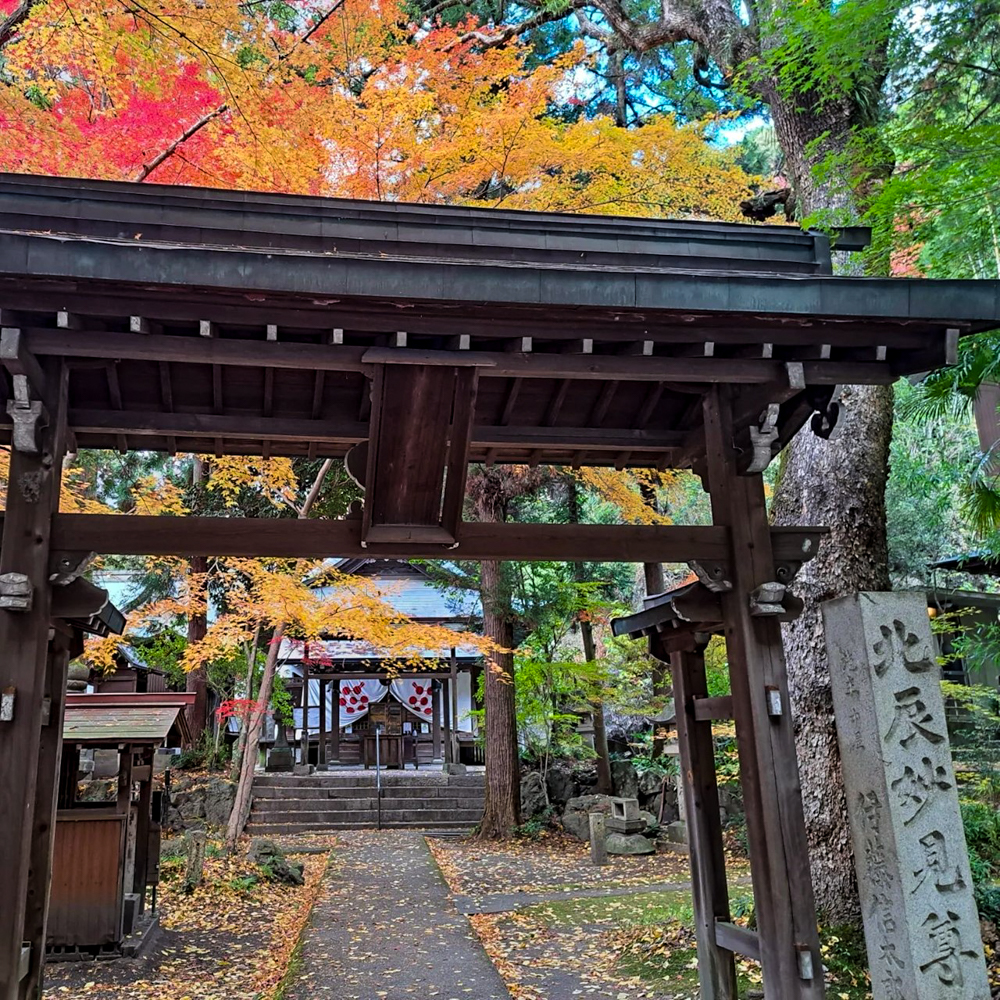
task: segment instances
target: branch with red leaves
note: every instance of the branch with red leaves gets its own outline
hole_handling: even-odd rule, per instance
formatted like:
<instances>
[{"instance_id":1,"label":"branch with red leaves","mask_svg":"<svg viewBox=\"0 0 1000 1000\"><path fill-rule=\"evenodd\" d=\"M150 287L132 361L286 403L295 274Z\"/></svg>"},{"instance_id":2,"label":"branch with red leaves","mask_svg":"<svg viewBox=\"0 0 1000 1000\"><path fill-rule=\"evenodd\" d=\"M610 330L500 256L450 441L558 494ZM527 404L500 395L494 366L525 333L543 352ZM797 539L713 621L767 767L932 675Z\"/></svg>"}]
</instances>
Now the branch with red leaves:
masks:
<instances>
[{"instance_id":1,"label":"branch with red leaves","mask_svg":"<svg viewBox=\"0 0 1000 1000\"><path fill-rule=\"evenodd\" d=\"M203 116L185 131L174 141L150 161L144 165L134 179L137 183L147 179L149 175L171 156L175 153L180 146L191 138L206 125L223 114L228 110L228 105L225 103Z\"/></svg>"}]
</instances>

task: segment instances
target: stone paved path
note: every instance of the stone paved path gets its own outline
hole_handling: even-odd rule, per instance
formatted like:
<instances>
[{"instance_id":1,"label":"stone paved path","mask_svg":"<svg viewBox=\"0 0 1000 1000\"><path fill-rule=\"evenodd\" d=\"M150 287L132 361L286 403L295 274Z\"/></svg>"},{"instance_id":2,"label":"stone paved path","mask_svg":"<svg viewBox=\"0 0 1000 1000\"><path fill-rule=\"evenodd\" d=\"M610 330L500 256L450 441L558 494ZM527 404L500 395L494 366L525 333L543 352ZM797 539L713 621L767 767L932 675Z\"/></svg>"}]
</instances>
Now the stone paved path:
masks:
<instances>
[{"instance_id":1,"label":"stone paved path","mask_svg":"<svg viewBox=\"0 0 1000 1000\"><path fill-rule=\"evenodd\" d=\"M287 1000L406 1000L416 997L450 1000L510 1000L510 994L480 944L466 917L458 913L421 833L406 831L357 831L338 834L339 841L304 939L301 970L286 994Z\"/></svg>"}]
</instances>

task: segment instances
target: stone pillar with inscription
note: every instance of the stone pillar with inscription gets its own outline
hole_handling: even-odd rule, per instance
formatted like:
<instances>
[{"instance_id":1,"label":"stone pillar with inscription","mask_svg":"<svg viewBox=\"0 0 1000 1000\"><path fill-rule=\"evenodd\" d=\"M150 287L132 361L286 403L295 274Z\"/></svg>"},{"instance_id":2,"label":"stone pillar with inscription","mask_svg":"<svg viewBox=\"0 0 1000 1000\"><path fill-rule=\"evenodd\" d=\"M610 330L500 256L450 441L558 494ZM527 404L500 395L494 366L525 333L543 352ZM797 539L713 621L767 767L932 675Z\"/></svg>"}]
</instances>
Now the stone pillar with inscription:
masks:
<instances>
[{"instance_id":1,"label":"stone pillar with inscription","mask_svg":"<svg viewBox=\"0 0 1000 1000\"><path fill-rule=\"evenodd\" d=\"M989 1000L990 993L946 727L940 676L923 593L861 593L826 602L823 607L834 705L868 953L874 1000Z\"/></svg>"}]
</instances>

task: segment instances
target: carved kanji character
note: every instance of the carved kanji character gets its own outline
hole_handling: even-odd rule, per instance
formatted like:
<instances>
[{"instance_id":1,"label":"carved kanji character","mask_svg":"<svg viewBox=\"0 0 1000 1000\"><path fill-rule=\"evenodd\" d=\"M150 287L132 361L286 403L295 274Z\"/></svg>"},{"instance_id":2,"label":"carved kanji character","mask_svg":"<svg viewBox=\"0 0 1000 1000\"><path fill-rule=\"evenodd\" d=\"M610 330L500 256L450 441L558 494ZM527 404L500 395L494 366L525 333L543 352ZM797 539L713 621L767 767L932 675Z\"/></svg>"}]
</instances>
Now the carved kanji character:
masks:
<instances>
[{"instance_id":1,"label":"carved kanji character","mask_svg":"<svg viewBox=\"0 0 1000 1000\"><path fill-rule=\"evenodd\" d=\"M895 692L894 718L885 736L885 741L896 737L902 747L907 748L912 740L918 736L922 737L935 747L945 741L945 737L929 728L934 722L932 714L927 711L926 705L920 697L921 693L919 688L911 687Z\"/></svg>"},{"instance_id":2,"label":"carved kanji character","mask_svg":"<svg viewBox=\"0 0 1000 1000\"><path fill-rule=\"evenodd\" d=\"M964 890L966 885L958 866L952 867L949 863L949 857L945 837L940 831L934 830L920 838L919 842L924 851L924 865L913 873L919 879L912 892L917 892L928 878L933 878L933 884L939 893L952 893Z\"/></svg>"},{"instance_id":3,"label":"carved kanji character","mask_svg":"<svg viewBox=\"0 0 1000 1000\"><path fill-rule=\"evenodd\" d=\"M891 783L892 790L896 795L900 808L910 814L904 818L904 825L908 825L914 820L937 791L945 791L952 788L946 767L935 766L930 758L924 757L919 767L915 768L908 765L904 767L902 776Z\"/></svg>"},{"instance_id":4,"label":"carved kanji character","mask_svg":"<svg viewBox=\"0 0 1000 1000\"><path fill-rule=\"evenodd\" d=\"M960 919L958 915L950 910L940 915L934 911L930 913L923 924L927 931L932 950L932 959L920 966L920 972L925 973L933 970L940 982L948 986L962 986L964 981L961 963L961 957L978 958L977 952L963 947L959 925Z\"/></svg>"},{"instance_id":5,"label":"carved kanji character","mask_svg":"<svg viewBox=\"0 0 1000 1000\"><path fill-rule=\"evenodd\" d=\"M901 620L895 619L890 627L885 625L879 626L882 639L873 643L873 650L879 659L874 663L875 674L880 678L885 675L894 661L899 658L908 672L921 673L932 669L936 664L929 644L919 636L909 630Z\"/></svg>"}]
</instances>

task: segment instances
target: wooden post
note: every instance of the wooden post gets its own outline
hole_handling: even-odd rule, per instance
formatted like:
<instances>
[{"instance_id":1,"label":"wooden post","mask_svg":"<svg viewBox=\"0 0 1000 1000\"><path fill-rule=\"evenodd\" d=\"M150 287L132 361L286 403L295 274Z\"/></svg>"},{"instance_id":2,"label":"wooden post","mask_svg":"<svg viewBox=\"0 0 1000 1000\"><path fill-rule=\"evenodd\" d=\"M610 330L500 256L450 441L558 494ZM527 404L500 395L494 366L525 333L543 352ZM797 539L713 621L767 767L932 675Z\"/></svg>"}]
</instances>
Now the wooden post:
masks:
<instances>
[{"instance_id":1,"label":"wooden post","mask_svg":"<svg viewBox=\"0 0 1000 1000\"><path fill-rule=\"evenodd\" d=\"M452 739L452 732L450 702L450 686L448 680L441 680L441 698L444 738L444 763L449 764L454 762Z\"/></svg>"},{"instance_id":2,"label":"wooden post","mask_svg":"<svg viewBox=\"0 0 1000 1000\"><path fill-rule=\"evenodd\" d=\"M708 692L703 654L698 651L674 653L671 658L678 741L689 849L701 1000L737 1000L737 986L733 953L719 946L716 939L716 922L731 922L727 885L711 721L695 721L694 699L707 697Z\"/></svg>"},{"instance_id":3,"label":"wooden post","mask_svg":"<svg viewBox=\"0 0 1000 1000\"><path fill-rule=\"evenodd\" d=\"M450 651L450 668L449 685L451 713L451 762L459 762L458 723L458 686L457 682L458 676L456 651L453 646Z\"/></svg>"},{"instance_id":4,"label":"wooden post","mask_svg":"<svg viewBox=\"0 0 1000 1000\"><path fill-rule=\"evenodd\" d=\"M144 913L147 881L150 828L151 824L152 774L154 758L154 751L152 747L145 747L142 751L142 772L137 810L135 862L135 870L131 891L138 895L138 914Z\"/></svg>"},{"instance_id":5,"label":"wooden post","mask_svg":"<svg viewBox=\"0 0 1000 1000\"><path fill-rule=\"evenodd\" d=\"M440 683L432 680L431 684L432 702L432 757L434 762L440 763L442 759L441 750L441 694Z\"/></svg>"},{"instance_id":6,"label":"wooden post","mask_svg":"<svg viewBox=\"0 0 1000 1000\"><path fill-rule=\"evenodd\" d=\"M308 730L309 684L308 667L304 666L299 700L301 711L301 717L302 723L299 740L299 764L308 766L308 753L309 743Z\"/></svg>"},{"instance_id":7,"label":"wooden post","mask_svg":"<svg viewBox=\"0 0 1000 1000\"><path fill-rule=\"evenodd\" d=\"M341 731L340 722L340 706L339 702L340 690L340 681L336 680L333 687L332 708L331 752L330 759L328 763L339 764L340 750L340 735Z\"/></svg>"},{"instance_id":8,"label":"wooden post","mask_svg":"<svg viewBox=\"0 0 1000 1000\"><path fill-rule=\"evenodd\" d=\"M64 629L56 628L48 650L44 693L49 705L47 716L43 721L38 760L38 771L35 799L35 832L31 847L31 862L25 912L24 939L30 942L42 942L43 946L31 950L27 975L21 986L22 994L27 997L40 996L44 963L44 945L48 909L58 801L60 764L62 755L62 734L68 664L70 656L70 637ZM78 762L78 751L72 755Z\"/></svg>"},{"instance_id":9,"label":"wooden post","mask_svg":"<svg viewBox=\"0 0 1000 1000\"><path fill-rule=\"evenodd\" d=\"M15 1000L26 997L26 979L21 981L22 945L28 944L28 970L39 965L44 945L36 912L31 938L25 939L29 883L39 892L47 885L51 871L36 869L31 880L32 842L53 824L52 814L36 815L36 798L46 679L51 598L49 567L51 517L58 504L66 393L65 368L47 368L46 377L52 376L48 423L36 430L37 452L12 448L0 557L0 574L19 574L30 588L31 598L28 609L0 608L0 777L0 813L5 819L0 845L0 870L4 884L3 904L0 908L0 1000ZM61 731L61 712L54 722ZM35 855L43 868L47 859Z\"/></svg>"},{"instance_id":10,"label":"wooden post","mask_svg":"<svg viewBox=\"0 0 1000 1000\"><path fill-rule=\"evenodd\" d=\"M326 706L327 684L326 679L319 679L319 738L317 762L317 769L321 771L327 771L327 756L326 752L327 736L327 717Z\"/></svg>"},{"instance_id":11,"label":"wooden post","mask_svg":"<svg viewBox=\"0 0 1000 1000\"><path fill-rule=\"evenodd\" d=\"M786 671L779 623L772 618L751 615L751 596L756 588L775 579L775 566L761 476L737 473L730 390L716 385L705 398L704 417L709 485L715 524L728 526L731 537L730 576L733 588L721 595L735 718L765 993L766 1000L819 1000L825 995L805 828Z\"/></svg>"}]
</instances>

